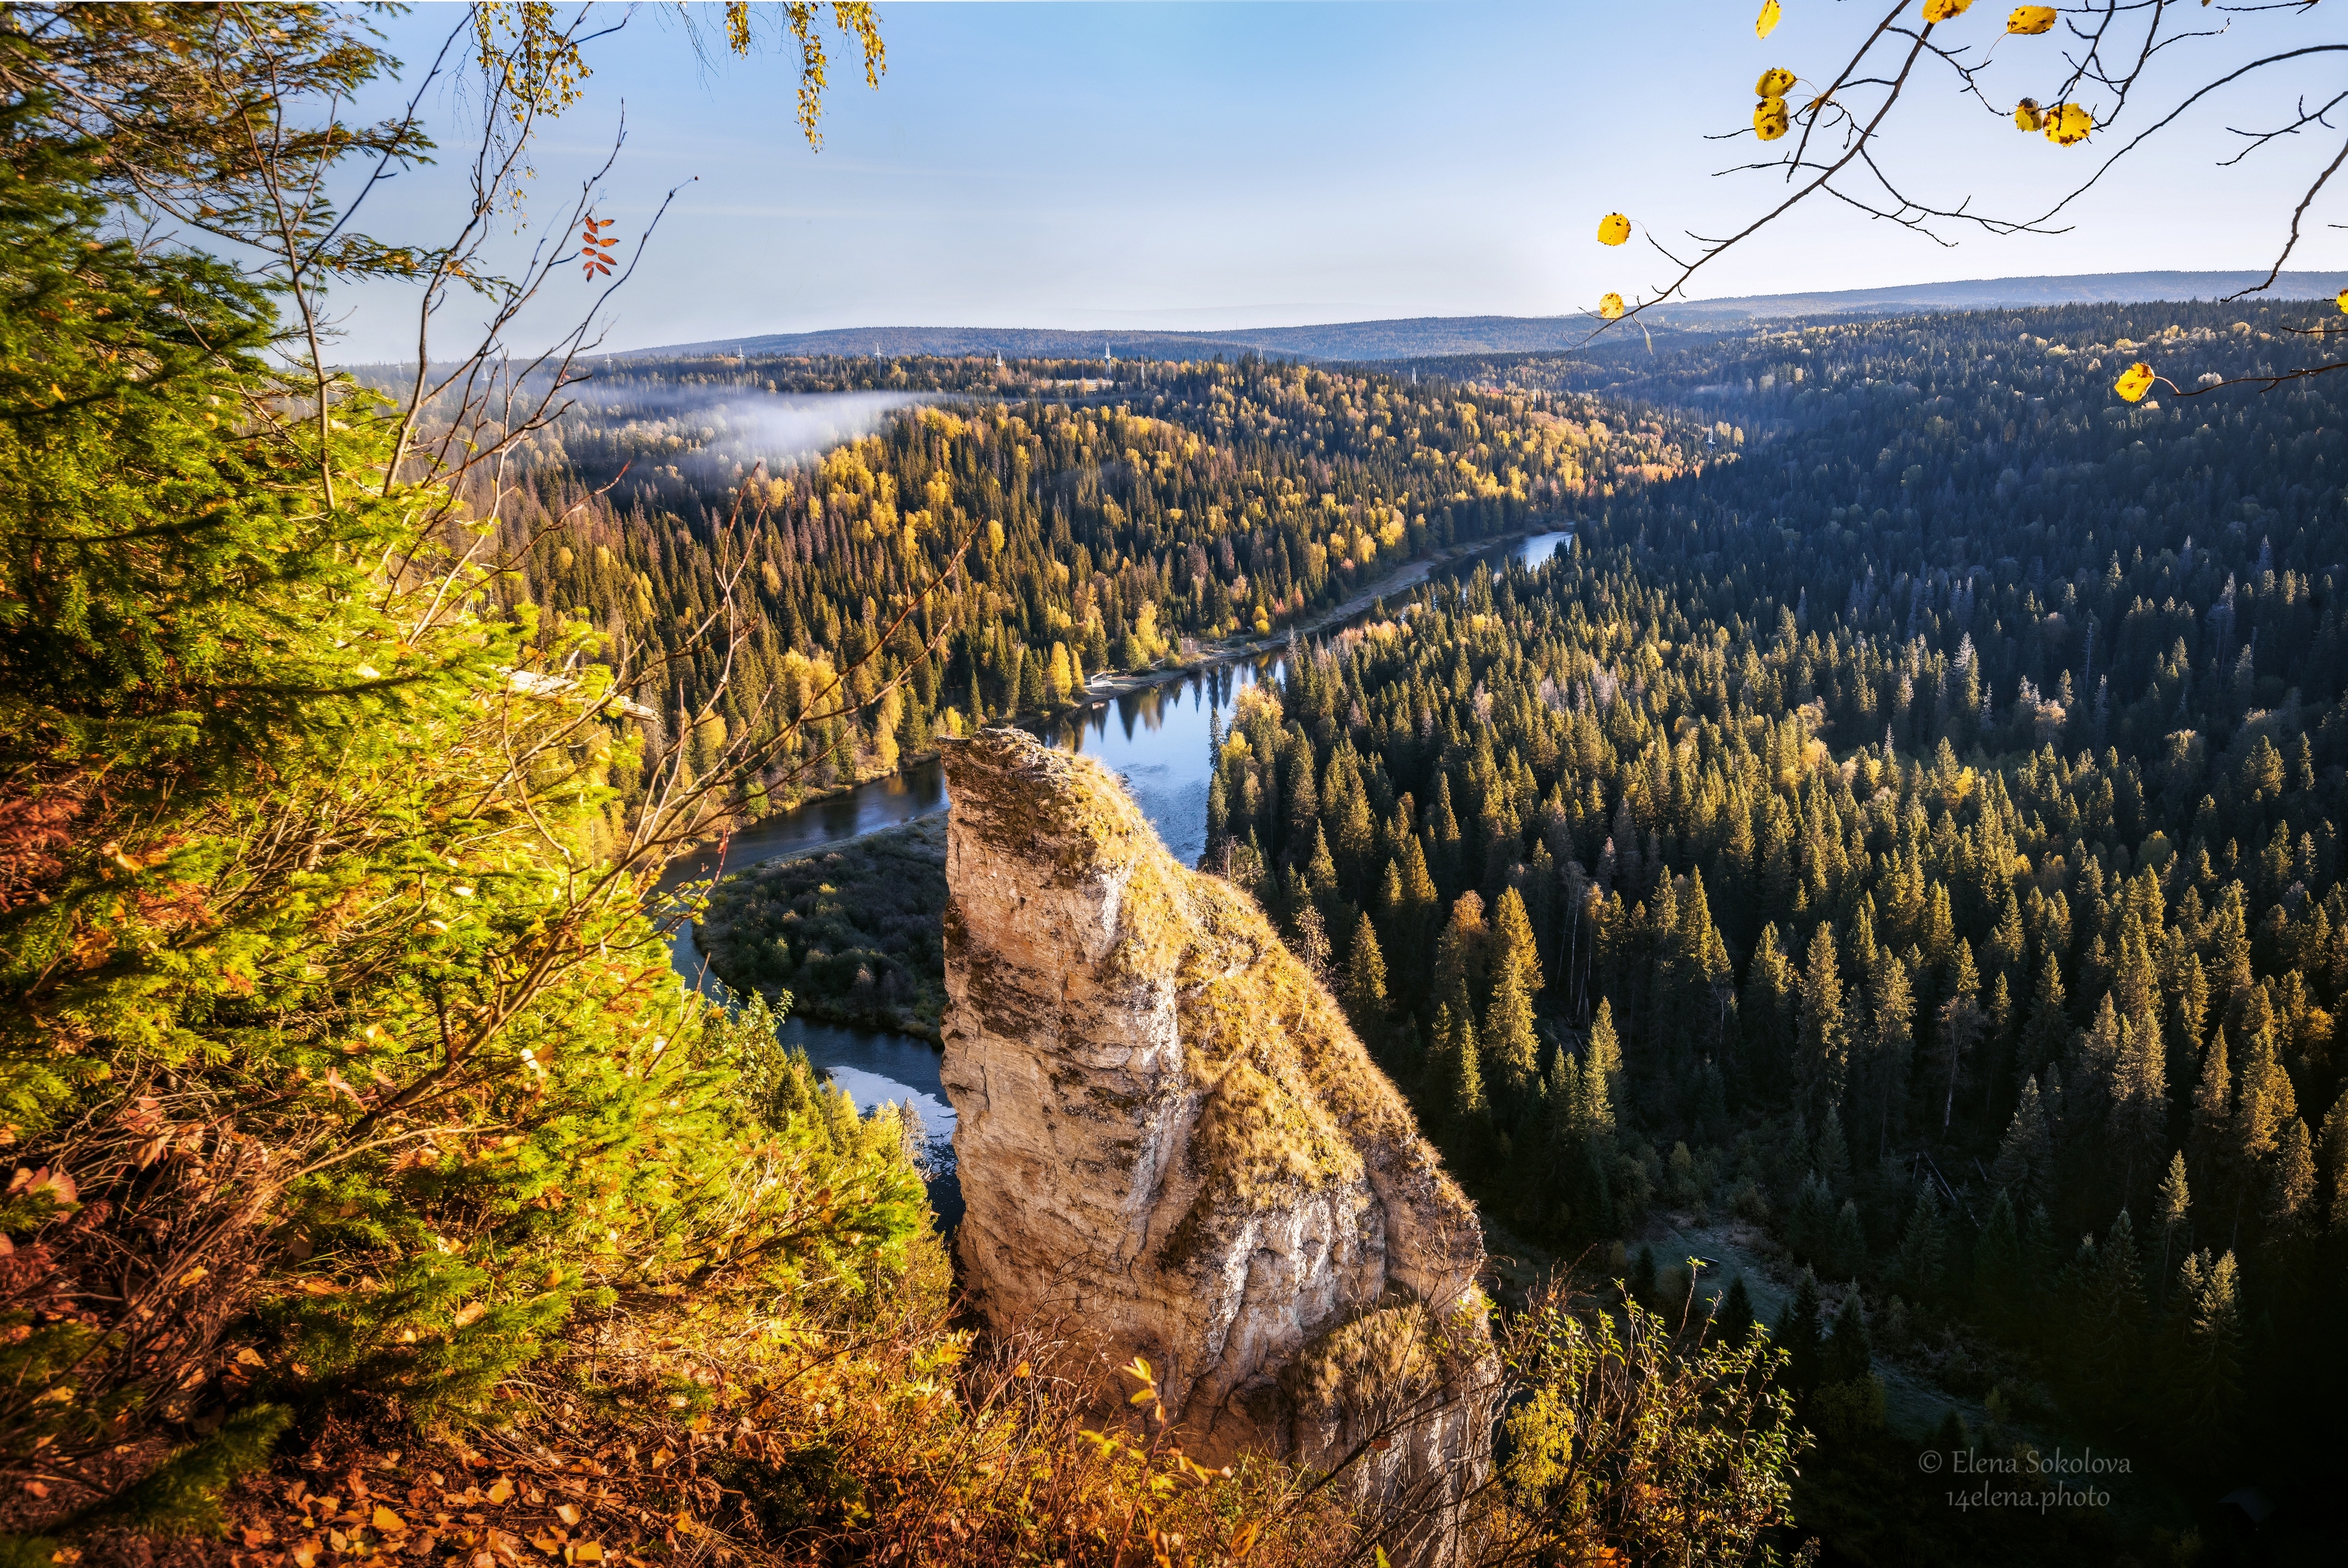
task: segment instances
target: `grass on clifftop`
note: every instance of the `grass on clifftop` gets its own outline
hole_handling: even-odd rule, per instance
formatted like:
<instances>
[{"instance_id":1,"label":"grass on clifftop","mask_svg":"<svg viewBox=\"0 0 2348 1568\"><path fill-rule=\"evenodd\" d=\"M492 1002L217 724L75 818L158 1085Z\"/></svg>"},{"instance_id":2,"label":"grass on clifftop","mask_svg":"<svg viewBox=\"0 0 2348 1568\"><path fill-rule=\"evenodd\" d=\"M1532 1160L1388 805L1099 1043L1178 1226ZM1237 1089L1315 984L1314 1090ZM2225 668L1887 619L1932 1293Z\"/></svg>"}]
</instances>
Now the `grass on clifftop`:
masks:
<instances>
[{"instance_id":1,"label":"grass on clifftop","mask_svg":"<svg viewBox=\"0 0 2348 1568\"><path fill-rule=\"evenodd\" d=\"M768 862L717 884L696 935L716 972L736 991L789 992L794 1015L815 1020L901 1031L938 1040L944 1000L942 918L947 898L944 866L945 820L939 815L816 854Z\"/></svg>"}]
</instances>

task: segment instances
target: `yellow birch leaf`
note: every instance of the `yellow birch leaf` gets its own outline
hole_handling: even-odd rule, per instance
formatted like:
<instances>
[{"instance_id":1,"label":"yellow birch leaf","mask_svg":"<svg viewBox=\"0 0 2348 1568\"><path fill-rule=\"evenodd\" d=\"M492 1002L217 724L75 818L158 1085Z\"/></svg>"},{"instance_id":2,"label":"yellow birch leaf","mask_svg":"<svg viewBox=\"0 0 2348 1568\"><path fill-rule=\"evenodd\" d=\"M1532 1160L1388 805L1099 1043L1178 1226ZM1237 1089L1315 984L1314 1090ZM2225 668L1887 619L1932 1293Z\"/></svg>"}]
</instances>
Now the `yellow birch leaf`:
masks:
<instances>
[{"instance_id":1,"label":"yellow birch leaf","mask_svg":"<svg viewBox=\"0 0 2348 1568\"><path fill-rule=\"evenodd\" d=\"M1618 292L1609 292L1602 296L1599 305L1599 313L1603 319L1613 320L1621 318L1624 313L1624 302Z\"/></svg>"},{"instance_id":2,"label":"yellow birch leaf","mask_svg":"<svg viewBox=\"0 0 2348 1568\"><path fill-rule=\"evenodd\" d=\"M371 1518L371 1523L376 1530L389 1533L404 1532L407 1527L404 1519L378 1502L374 1508Z\"/></svg>"},{"instance_id":3,"label":"yellow birch leaf","mask_svg":"<svg viewBox=\"0 0 2348 1568\"><path fill-rule=\"evenodd\" d=\"M2048 110L2044 121L2045 133L2049 139L2062 146L2069 146L2086 139L2096 126L2090 112L2076 104L2063 104Z\"/></svg>"},{"instance_id":4,"label":"yellow birch leaf","mask_svg":"<svg viewBox=\"0 0 2348 1568\"><path fill-rule=\"evenodd\" d=\"M493 1504L503 1504L514 1495L514 1488L509 1480L501 1478L493 1483L487 1492L488 1500Z\"/></svg>"},{"instance_id":5,"label":"yellow birch leaf","mask_svg":"<svg viewBox=\"0 0 2348 1568\"><path fill-rule=\"evenodd\" d=\"M2348 313L2348 290L2343 290L2339 295L2336 302L2343 313Z\"/></svg>"},{"instance_id":6,"label":"yellow birch leaf","mask_svg":"<svg viewBox=\"0 0 2348 1568\"><path fill-rule=\"evenodd\" d=\"M1796 84L1797 78L1794 73L1782 67L1772 67L1762 74L1756 84L1756 97L1765 99L1783 97Z\"/></svg>"},{"instance_id":7,"label":"yellow birch leaf","mask_svg":"<svg viewBox=\"0 0 2348 1568\"><path fill-rule=\"evenodd\" d=\"M2019 101L2013 117L2018 128L2025 132L2036 131L2042 128L2044 117L2042 111L2034 99L2024 97Z\"/></svg>"},{"instance_id":8,"label":"yellow birch leaf","mask_svg":"<svg viewBox=\"0 0 2348 1568\"><path fill-rule=\"evenodd\" d=\"M1766 0L1756 18L1756 37L1766 39L1772 33L1781 18L1782 13L1780 0Z\"/></svg>"},{"instance_id":9,"label":"yellow birch leaf","mask_svg":"<svg viewBox=\"0 0 2348 1568\"><path fill-rule=\"evenodd\" d=\"M1969 8L1972 0L1926 0L1923 9L1923 15L1927 22L1935 24L1951 20L1961 15Z\"/></svg>"},{"instance_id":10,"label":"yellow birch leaf","mask_svg":"<svg viewBox=\"0 0 2348 1568\"><path fill-rule=\"evenodd\" d=\"M2125 400L2130 403L2139 402L2152 387L2156 378L2155 373L2149 364L2139 361L2130 365L2115 382L2115 391Z\"/></svg>"},{"instance_id":11,"label":"yellow birch leaf","mask_svg":"<svg viewBox=\"0 0 2348 1568\"><path fill-rule=\"evenodd\" d=\"M2056 8L2046 5L2023 5L2013 9L2009 17L2006 29L2009 34L2034 36L2047 33L2054 27L2057 18Z\"/></svg>"},{"instance_id":12,"label":"yellow birch leaf","mask_svg":"<svg viewBox=\"0 0 2348 1568\"><path fill-rule=\"evenodd\" d=\"M1596 234L1601 242L1609 245L1620 245L1627 240L1632 231L1631 220L1622 213L1611 213L1602 219Z\"/></svg>"},{"instance_id":13,"label":"yellow birch leaf","mask_svg":"<svg viewBox=\"0 0 2348 1568\"><path fill-rule=\"evenodd\" d=\"M1787 108L1783 98L1774 97L1766 100L1757 106L1754 113L1754 125L1758 138L1765 142L1779 139L1787 133L1789 123Z\"/></svg>"},{"instance_id":14,"label":"yellow birch leaf","mask_svg":"<svg viewBox=\"0 0 2348 1568\"><path fill-rule=\"evenodd\" d=\"M578 1524L582 1516L580 1510L574 1505L567 1502L558 1505L555 1511L559 1519L567 1526L574 1526Z\"/></svg>"}]
</instances>

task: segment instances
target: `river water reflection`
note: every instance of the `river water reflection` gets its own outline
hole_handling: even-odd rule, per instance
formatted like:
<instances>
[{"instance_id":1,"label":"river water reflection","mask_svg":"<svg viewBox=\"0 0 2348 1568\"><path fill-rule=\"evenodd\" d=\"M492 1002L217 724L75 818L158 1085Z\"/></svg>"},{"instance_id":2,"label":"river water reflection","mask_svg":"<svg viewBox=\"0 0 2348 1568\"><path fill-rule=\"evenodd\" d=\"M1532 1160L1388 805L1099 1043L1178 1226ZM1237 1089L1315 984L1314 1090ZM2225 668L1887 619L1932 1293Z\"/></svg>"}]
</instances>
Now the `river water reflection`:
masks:
<instances>
[{"instance_id":1,"label":"river water reflection","mask_svg":"<svg viewBox=\"0 0 2348 1568\"><path fill-rule=\"evenodd\" d=\"M1280 677L1284 655L1240 659L1033 725L1038 735L1061 749L1096 758L1122 780L1174 857L1194 865L1204 850L1211 728L1246 687ZM720 846L712 845L673 866L663 886L736 872L772 858L811 853L945 810L948 803L940 764L932 758L892 776L759 823ZM789 1020L781 1026L780 1038L798 1047L866 1112L888 1102L913 1104L932 1141L942 1179L932 1183L932 1197L944 1224L959 1214L961 1198L949 1175L953 1112L942 1091L938 1049L914 1037ZM672 961L683 981L715 998L723 994L685 927L671 940ZM1529 569L1543 566L1571 535L1557 531L1530 537L1511 548L1509 556Z\"/></svg>"}]
</instances>

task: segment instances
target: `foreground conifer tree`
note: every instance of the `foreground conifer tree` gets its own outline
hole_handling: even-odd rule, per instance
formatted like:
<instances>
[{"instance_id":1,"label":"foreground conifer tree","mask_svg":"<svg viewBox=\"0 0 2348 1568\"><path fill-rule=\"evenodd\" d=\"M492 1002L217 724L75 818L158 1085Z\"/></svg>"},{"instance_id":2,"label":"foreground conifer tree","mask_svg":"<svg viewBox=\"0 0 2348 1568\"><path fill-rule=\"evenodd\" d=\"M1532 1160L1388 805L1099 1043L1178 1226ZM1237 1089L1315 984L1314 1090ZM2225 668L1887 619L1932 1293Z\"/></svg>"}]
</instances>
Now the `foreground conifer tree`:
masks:
<instances>
[{"instance_id":1,"label":"foreground conifer tree","mask_svg":"<svg viewBox=\"0 0 2348 1568\"><path fill-rule=\"evenodd\" d=\"M412 123L266 141L301 109L359 85L387 64L353 23L321 8L77 8L13 12L0 36L8 94L0 109L0 1094L15 1162L0 1279L0 1453L43 1529L184 1528L208 1522L221 1486L357 1392L423 1422L474 1418L580 1314L702 1286L729 1260L771 1287L818 1276L853 1297L906 1271L927 1210L891 1123L858 1123L755 1032L713 1030L674 983L642 900L655 856L606 852L613 767L636 752L592 634L556 613L489 613L501 542L461 473L395 463L419 434L407 416L323 374L300 329L331 252L358 273L423 264L351 236L323 207L288 215L288 191L353 149L412 159L428 146ZM282 266L249 276L198 250L120 239L120 216L185 210L222 224L288 230Z\"/></svg>"}]
</instances>

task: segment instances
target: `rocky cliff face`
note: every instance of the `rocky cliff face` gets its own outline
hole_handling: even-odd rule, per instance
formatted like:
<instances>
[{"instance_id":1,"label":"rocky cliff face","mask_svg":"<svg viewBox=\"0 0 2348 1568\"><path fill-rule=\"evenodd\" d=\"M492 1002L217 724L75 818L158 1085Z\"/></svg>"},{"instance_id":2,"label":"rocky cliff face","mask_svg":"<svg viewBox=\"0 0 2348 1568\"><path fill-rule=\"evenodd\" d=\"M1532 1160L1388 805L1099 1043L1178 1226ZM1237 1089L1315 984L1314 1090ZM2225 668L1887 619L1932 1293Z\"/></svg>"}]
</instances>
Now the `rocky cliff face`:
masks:
<instances>
[{"instance_id":1,"label":"rocky cliff face","mask_svg":"<svg viewBox=\"0 0 2348 1568\"><path fill-rule=\"evenodd\" d=\"M1477 1216L1331 999L1242 892L1176 864L1121 788L1097 764L1050 750L1020 733L991 732L945 751L950 795L944 1084L957 1112L956 1156L967 1209L959 1235L967 1283L997 1324L1049 1318L1087 1328L1118 1357L1148 1357L1190 1454L1212 1464L1248 1450L1327 1468L1374 1443L1346 1471L1358 1501L1437 1514L1481 1466L1488 1412L1472 1391L1490 1377L1488 1337L1474 1280L1484 1256Z\"/></svg>"}]
</instances>

